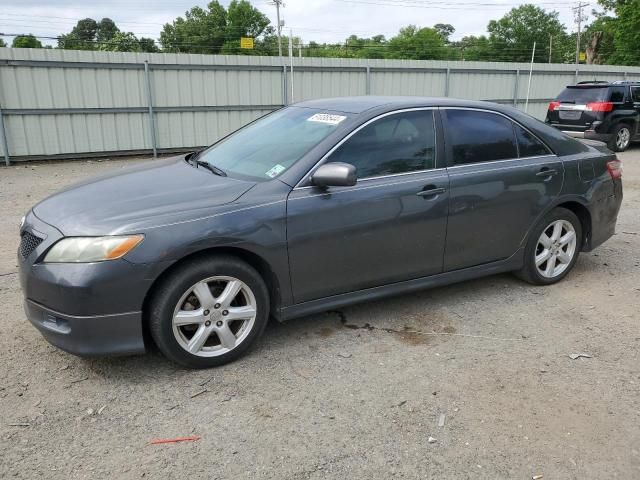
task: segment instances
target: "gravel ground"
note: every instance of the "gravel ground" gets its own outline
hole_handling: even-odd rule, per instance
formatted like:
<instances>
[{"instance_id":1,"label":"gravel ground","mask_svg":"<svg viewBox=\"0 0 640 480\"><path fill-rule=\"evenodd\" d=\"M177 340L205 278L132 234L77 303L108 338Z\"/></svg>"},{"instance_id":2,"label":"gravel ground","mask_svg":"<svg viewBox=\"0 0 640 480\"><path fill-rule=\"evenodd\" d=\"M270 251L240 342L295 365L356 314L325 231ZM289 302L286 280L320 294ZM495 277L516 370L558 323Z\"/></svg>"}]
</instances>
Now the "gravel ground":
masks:
<instances>
[{"instance_id":1,"label":"gravel ground","mask_svg":"<svg viewBox=\"0 0 640 480\"><path fill-rule=\"evenodd\" d=\"M625 197L616 235L593 253L582 254L572 274L554 287L532 287L506 274L361 305L281 324L272 323L250 355L228 366L208 371L184 371L155 354L127 358L80 359L51 347L25 319L16 271L17 225L21 216L39 199L73 182L141 160L28 164L0 169L0 243L8 247L0 252L0 331L0 417L0 478L50 479L101 478L190 478L357 479L420 478L529 479L540 474L545 479L640 479L640 147L623 154ZM149 444L153 439L198 435L198 441L161 445ZM586 352L593 358L569 359L569 354Z\"/></svg>"}]
</instances>

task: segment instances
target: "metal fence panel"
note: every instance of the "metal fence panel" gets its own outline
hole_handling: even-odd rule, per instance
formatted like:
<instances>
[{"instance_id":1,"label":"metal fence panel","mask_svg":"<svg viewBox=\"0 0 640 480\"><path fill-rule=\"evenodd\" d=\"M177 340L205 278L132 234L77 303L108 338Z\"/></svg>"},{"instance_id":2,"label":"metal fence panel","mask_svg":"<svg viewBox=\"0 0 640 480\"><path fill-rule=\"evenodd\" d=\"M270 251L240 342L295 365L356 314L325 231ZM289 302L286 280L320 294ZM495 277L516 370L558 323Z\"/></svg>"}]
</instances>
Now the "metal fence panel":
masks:
<instances>
[{"instance_id":1,"label":"metal fence panel","mask_svg":"<svg viewBox=\"0 0 640 480\"><path fill-rule=\"evenodd\" d=\"M20 160L55 156L84 156L180 150L209 144L259 116L290 102L292 78L287 58L182 54L160 54L0 48L0 155L4 155L4 135L11 159ZM530 64L523 63L298 58L293 59L293 100L298 101L315 98L360 95L399 95L444 96L495 101L524 108ZM579 80L640 80L640 67L581 66L577 76L574 65L534 64L527 112L539 118L544 118L547 104L566 85Z\"/></svg>"}]
</instances>

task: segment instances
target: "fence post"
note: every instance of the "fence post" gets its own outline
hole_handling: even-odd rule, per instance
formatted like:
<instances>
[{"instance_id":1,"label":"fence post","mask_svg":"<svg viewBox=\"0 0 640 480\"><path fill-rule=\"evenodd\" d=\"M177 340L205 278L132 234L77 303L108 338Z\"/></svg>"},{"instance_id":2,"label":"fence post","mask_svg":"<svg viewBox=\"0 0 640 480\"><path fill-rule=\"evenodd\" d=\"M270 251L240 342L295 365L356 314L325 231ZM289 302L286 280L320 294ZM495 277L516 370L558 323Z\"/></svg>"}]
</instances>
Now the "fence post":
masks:
<instances>
[{"instance_id":1,"label":"fence post","mask_svg":"<svg viewBox=\"0 0 640 480\"><path fill-rule=\"evenodd\" d=\"M626 71L624 72L623 73L623 79L626 81L628 77L626 76L628 75Z\"/></svg>"},{"instance_id":2,"label":"fence post","mask_svg":"<svg viewBox=\"0 0 640 480\"><path fill-rule=\"evenodd\" d=\"M515 75L514 85L513 100L513 106L516 107L518 102L518 94L519 82L520 70L516 68Z\"/></svg>"},{"instance_id":3,"label":"fence post","mask_svg":"<svg viewBox=\"0 0 640 480\"><path fill-rule=\"evenodd\" d=\"M285 106L289 104L288 97L288 88L287 73L287 69L286 65L282 65L282 97L283 105Z\"/></svg>"},{"instance_id":4,"label":"fence post","mask_svg":"<svg viewBox=\"0 0 640 480\"><path fill-rule=\"evenodd\" d=\"M0 138L2 142L6 167L10 165L9 146L7 139L4 121L4 118L2 112L2 108L0 105Z\"/></svg>"},{"instance_id":5,"label":"fence post","mask_svg":"<svg viewBox=\"0 0 640 480\"><path fill-rule=\"evenodd\" d=\"M447 67L446 71L445 86L445 90L444 95L445 97L449 97L450 85L450 77L451 71L450 67Z\"/></svg>"},{"instance_id":6,"label":"fence post","mask_svg":"<svg viewBox=\"0 0 640 480\"><path fill-rule=\"evenodd\" d=\"M371 71L370 66L366 66L366 95L370 95L371 93Z\"/></svg>"},{"instance_id":7,"label":"fence post","mask_svg":"<svg viewBox=\"0 0 640 480\"><path fill-rule=\"evenodd\" d=\"M152 143L153 155L154 158L157 158L156 134L155 127L155 122L153 109L152 92L151 85L150 70L148 60L144 60L144 68L146 80L146 85L148 104L149 123L151 143Z\"/></svg>"},{"instance_id":8,"label":"fence post","mask_svg":"<svg viewBox=\"0 0 640 480\"><path fill-rule=\"evenodd\" d=\"M10 166L9 146L7 138L2 110L1 97L2 99L2 85L0 82L0 140L2 143L4 153L4 157L6 166Z\"/></svg>"},{"instance_id":9,"label":"fence post","mask_svg":"<svg viewBox=\"0 0 640 480\"><path fill-rule=\"evenodd\" d=\"M579 79L579 71L577 68L575 71L575 79L574 83L577 84Z\"/></svg>"}]
</instances>

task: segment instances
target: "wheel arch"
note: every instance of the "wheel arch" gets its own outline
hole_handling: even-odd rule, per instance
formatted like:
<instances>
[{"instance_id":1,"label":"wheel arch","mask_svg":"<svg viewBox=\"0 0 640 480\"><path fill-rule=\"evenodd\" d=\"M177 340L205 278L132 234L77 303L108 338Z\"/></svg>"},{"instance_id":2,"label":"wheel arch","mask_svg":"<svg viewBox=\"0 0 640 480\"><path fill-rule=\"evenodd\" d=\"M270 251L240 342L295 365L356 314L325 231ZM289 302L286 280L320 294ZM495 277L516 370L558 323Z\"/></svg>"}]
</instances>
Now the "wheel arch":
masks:
<instances>
[{"instance_id":1,"label":"wheel arch","mask_svg":"<svg viewBox=\"0 0 640 480\"><path fill-rule=\"evenodd\" d=\"M149 303L158 285L174 271L186 262L199 258L209 257L215 255L224 255L231 256L243 261L256 269L264 280L269 293L270 307L270 314L278 319L281 305L281 283L275 273L266 260L256 253L243 248L226 246L216 247L208 248L188 254L174 262L162 271L155 279L149 288L144 298L142 308L142 324L145 344L150 346L153 342L149 333Z\"/></svg>"},{"instance_id":2,"label":"wheel arch","mask_svg":"<svg viewBox=\"0 0 640 480\"><path fill-rule=\"evenodd\" d=\"M577 216L581 223L582 231L582 251L589 251L590 249L592 226L592 220L590 210L583 204L574 200L569 200L567 201L563 201L555 205L554 208L564 208L573 212Z\"/></svg>"}]
</instances>

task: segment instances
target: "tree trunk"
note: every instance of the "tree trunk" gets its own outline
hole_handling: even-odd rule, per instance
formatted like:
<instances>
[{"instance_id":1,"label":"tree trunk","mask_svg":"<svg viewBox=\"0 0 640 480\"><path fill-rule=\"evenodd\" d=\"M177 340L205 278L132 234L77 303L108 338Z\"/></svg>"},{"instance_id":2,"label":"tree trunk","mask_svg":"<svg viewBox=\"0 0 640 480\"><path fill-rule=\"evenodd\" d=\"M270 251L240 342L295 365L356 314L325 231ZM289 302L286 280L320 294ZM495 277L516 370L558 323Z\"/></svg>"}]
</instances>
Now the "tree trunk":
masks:
<instances>
[{"instance_id":1,"label":"tree trunk","mask_svg":"<svg viewBox=\"0 0 640 480\"><path fill-rule=\"evenodd\" d=\"M598 52L601 43L605 32L599 31L594 32L589 41L586 48L586 64L600 64L602 60L601 56Z\"/></svg>"}]
</instances>

